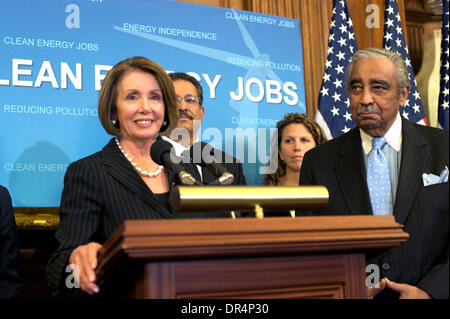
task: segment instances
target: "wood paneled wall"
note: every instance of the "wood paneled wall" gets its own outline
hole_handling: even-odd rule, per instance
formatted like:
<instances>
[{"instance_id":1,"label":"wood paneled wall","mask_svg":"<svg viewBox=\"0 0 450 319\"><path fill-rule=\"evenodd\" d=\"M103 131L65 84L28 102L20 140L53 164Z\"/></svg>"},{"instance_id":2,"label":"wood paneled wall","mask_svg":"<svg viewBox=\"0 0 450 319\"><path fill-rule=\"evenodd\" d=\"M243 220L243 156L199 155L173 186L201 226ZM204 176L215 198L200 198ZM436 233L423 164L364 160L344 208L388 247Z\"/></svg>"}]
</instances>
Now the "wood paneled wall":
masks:
<instances>
[{"instance_id":1,"label":"wood paneled wall","mask_svg":"<svg viewBox=\"0 0 450 319\"><path fill-rule=\"evenodd\" d=\"M424 52L424 35L425 29L431 30L436 28L440 29L440 25L442 13L442 0L406 0L405 12L407 24L407 39L409 52L414 73L417 74L421 68Z\"/></svg>"}]
</instances>

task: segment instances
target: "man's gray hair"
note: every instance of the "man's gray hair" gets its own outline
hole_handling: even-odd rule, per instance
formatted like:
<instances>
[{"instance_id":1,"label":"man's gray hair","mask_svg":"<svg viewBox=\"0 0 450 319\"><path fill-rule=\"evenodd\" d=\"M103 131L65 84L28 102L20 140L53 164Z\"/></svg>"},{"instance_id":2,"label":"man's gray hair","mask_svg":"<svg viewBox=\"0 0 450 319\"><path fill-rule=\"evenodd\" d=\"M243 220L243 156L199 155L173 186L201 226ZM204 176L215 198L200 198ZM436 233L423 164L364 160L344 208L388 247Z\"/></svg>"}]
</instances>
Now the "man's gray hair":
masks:
<instances>
[{"instance_id":1,"label":"man's gray hair","mask_svg":"<svg viewBox=\"0 0 450 319\"><path fill-rule=\"evenodd\" d=\"M385 49L379 48L367 48L357 51L352 57L348 66L346 70L345 79L346 89L348 93L350 90L350 86L351 76L352 70L355 64L359 60L369 58L387 58L392 61L395 66L396 70L396 79L397 85L399 90L410 86L409 79L409 71L407 67L405 62L400 54Z\"/></svg>"}]
</instances>

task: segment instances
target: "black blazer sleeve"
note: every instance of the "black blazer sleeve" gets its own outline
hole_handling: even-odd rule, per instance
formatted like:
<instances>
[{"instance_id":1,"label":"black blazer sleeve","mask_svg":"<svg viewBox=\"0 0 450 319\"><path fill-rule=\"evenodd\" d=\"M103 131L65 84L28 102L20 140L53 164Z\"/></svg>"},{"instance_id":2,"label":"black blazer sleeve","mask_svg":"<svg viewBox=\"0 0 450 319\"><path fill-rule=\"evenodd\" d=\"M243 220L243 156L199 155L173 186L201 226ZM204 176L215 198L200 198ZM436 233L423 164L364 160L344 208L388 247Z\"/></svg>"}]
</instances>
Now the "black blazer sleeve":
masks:
<instances>
[{"instance_id":1,"label":"black blazer sleeve","mask_svg":"<svg viewBox=\"0 0 450 319\"><path fill-rule=\"evenodd\" d=\"M234 178L233 185L241 185L245 186L246 185L246 181L245 176L243 172L243 168L242 163L236 161L236 163L228 164L226 168L227 168L228 171L234 175Z\"/></svg>"},{"instance_id":2,"label":"black blazer sleeve","mask_svg":"<svg viewBox=\"0 0 450 319\"><path fill-rule=\"evenodd\" d=\"M223 166L227 172L233 174L234 178L233 185L246 185L246 181L243 169L242 163L234 157L229 154L214 148L212 148L213 153L215 158L220 159L220 162ZM206 184L215 180L217 178L205 168L203 168L202 171L203 176L203 180ZM211 147L209 144L202 142L202 149L205 147Z\"/></svg>"},{"instance_id":3,"label":"black blazer sleeve","mask_svg":"<svg viewBox=\"0 0 450 319\"><path fill-rule=\"evenodd\" d=\"M226 170L235 176L234 177L233 185L246 185L246 181L243 169L242 163L239 161L234 157L224 152L222 152L223 164Z\"/></svg>"},{"instance_id":4,"label":"black blazer sleeve","mask_svg":"<svg viewBox=\"0 0 450 319\"><path fill-rule=\"evenodd\" d=\"M99 187L95 169L90 168L87 161L79 161L70 165L67 170L64 180L64 187L61 199L60 208L60 225L56 233L56 238L60 244L56 251L51 255L47 268L47 277L49 286L52 292L63 294L67 292L65 288L65 278L70 274L70 270L66 270L70 255L75 248L81 245L97 240L95 236L100 220L99 216L103 209L101 194Z\"/></svg>"},{"instance_id":5,"label":"black blazer sleeve","mask_svg":"<svg viewBox=\"0 0 450 319\"><path fill-rule=\"evenodd\" d=\"M19 246L18 235L16 226L14 216L11 198L7 189L1 186L0 187L0 299L5 298L15 298L19 297L21 282L19 274Z\"/></svg>"},{"instance_id":6,"label":"black blazer sleeve","mask_svg":"<svg viewBox=\"0 0 450 319\"><path fill-rule=\"evenodd\" d=\"M449 297L449 246L447 245L444 255L440 263L433 267L427 274L418 284L417 286L428 293L432 298L437 299L448 299Z\"/></svg>"},{"instance_id":7,"label":"black blazer sleeve","mask_svg":"<svg viewBox=\"0 0 450 319\"><path fill-rule=\"evenodd\" d=\"M424 290L433 298L449 299L449 266L448 261L449 247L448 243L449 235L449 182L423 186L422 173L431 173L439 176L444 167L449 165L449 138L448 131L414 124L405 121L403 125L404 129L403 140L402 166L400 172L394 215L399 223L405 225L404 231L410 234L409 240L398 248L387 254L386 259L382 258L382 262L390 262L392 273L387 275L398 277L398 281L412 284Z\"/></svg>"}]
</instances>

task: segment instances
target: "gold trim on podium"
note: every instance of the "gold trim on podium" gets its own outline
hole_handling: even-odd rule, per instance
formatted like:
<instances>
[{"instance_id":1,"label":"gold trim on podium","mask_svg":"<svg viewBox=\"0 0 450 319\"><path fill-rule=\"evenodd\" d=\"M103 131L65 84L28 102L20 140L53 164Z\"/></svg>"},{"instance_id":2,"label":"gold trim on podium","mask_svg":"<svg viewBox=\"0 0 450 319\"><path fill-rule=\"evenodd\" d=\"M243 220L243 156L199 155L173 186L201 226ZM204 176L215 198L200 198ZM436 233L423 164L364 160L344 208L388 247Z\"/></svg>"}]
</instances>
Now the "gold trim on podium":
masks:
<instances>
[{"instance_id":1,"label":"gold trim on podium","mask_svg":"<svg viewBox=\"0 0 450 319\"><path fill-rule=\"evenodd\" d=\"M206 212L223 211L221 212L236 211L245 212L250 211L254 211L257 218L263 218L263 211L270 211L318 209L323 209L327 207L329 195L327 188L323 186L177 186L171 194L170 201L173 209L179 212Z\"/></svg>"},{"instance_id":2,"label":"gold trim on podium","mask_svg":"<svg viewBox=\"0 0 450 319\"><path fill-rule=\"evenodd\" d=\"M21 207L19 208L14 208L15 221L18 229L57 229L59 225L60 221L59 216L59 208L55 207L38 207L40 208L32 207Z\"/></svg>"}]
</instances>

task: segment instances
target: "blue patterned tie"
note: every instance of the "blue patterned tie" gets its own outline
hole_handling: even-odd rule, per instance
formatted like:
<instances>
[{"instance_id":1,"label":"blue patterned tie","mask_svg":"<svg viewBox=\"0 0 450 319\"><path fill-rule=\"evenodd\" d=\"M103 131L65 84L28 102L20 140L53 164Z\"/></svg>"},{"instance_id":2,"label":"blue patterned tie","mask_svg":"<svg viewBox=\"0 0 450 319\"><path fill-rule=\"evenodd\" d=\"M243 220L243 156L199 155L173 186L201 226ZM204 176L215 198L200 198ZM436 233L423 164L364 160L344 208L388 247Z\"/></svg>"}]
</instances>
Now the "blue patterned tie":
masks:
<instances>
[{"instance_id":1,"label":"blue patterned tie","mask_svg":"<svg viewBox=\"0 0 450 319\"><path fill-rule=\"evenodd\" d=\"M372 149L368 157L367 168L367 183L369 191L373 214L374 215L388 215L392 213L392 208L391 185L389 167L385 156L381 150L386 143L387 143L385 137L374 137L372 141Z\"/></svg>"}]
</instances>

